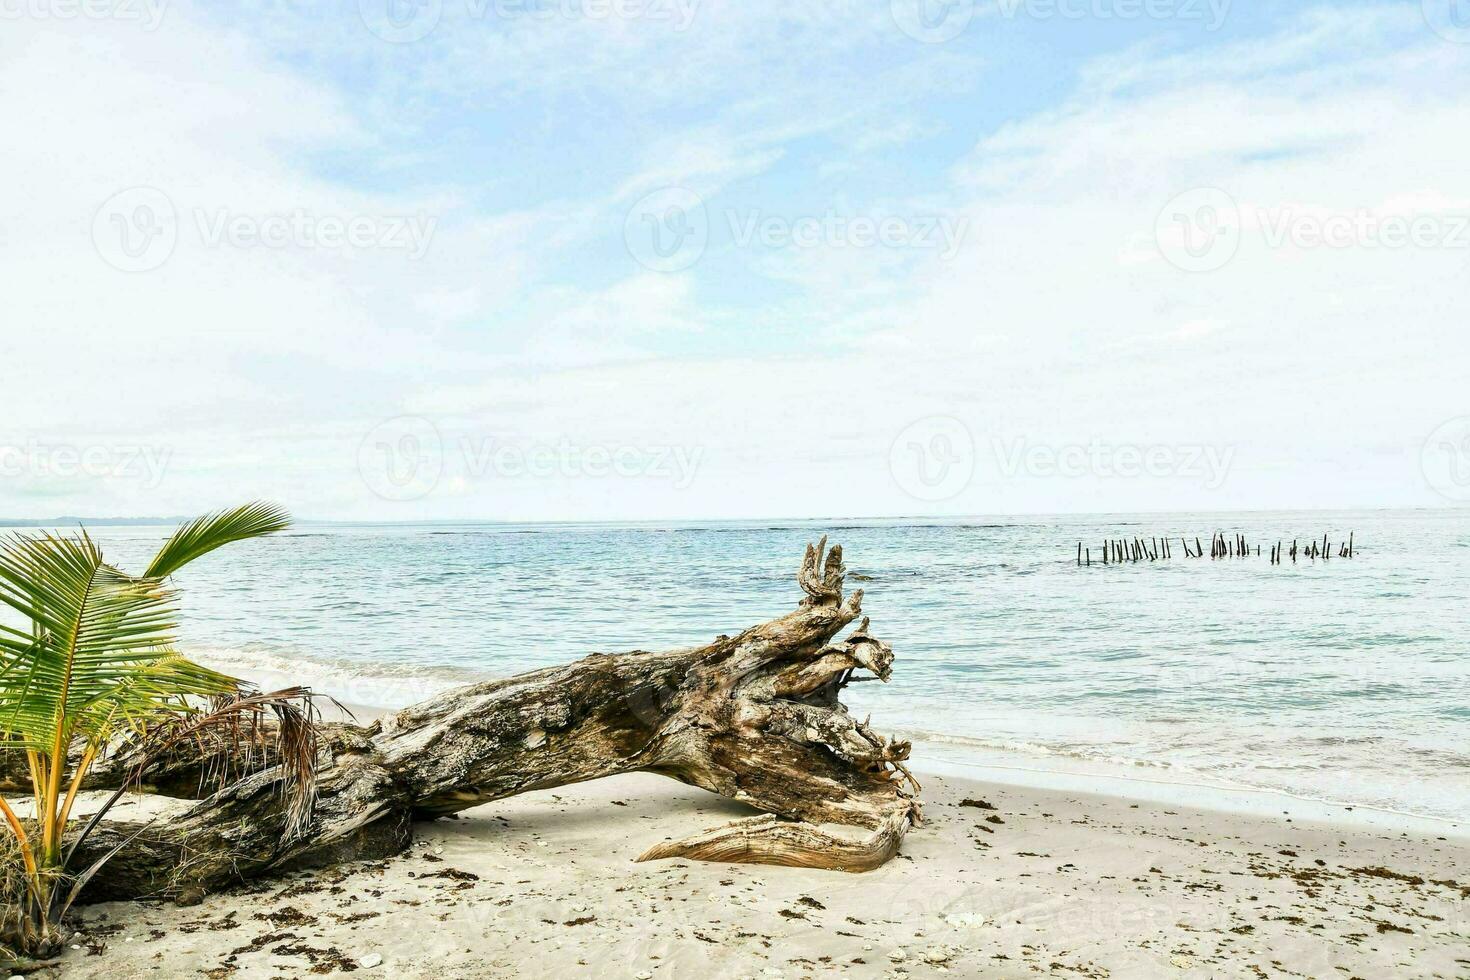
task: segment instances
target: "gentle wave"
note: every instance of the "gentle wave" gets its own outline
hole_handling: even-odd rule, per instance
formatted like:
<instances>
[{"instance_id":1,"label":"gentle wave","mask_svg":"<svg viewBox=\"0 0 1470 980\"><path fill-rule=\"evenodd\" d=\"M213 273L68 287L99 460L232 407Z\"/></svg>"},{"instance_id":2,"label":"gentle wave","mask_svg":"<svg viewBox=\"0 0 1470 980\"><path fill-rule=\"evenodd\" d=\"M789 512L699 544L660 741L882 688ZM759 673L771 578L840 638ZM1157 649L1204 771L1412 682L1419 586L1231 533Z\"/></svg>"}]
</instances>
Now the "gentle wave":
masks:
<instances>
[{"instance_id":1,"label":"gentle wave","mask_svg":"<svg viewBox=\"0 0 1470 980\"><path fill-rule=\"evenodd\" d=\"M1433 815L1470 813L1470 659L1462 639L1470 633L1469 511L997 519L692 522L656 525L308 525L297 535L249 542L198 562L182 576L185 647L210 662L276 684L306 683L349 704L388 710L466 683L568 662L590 652L686 647L782 614L798 600L793 575L806 544L827 532L840 542L876 634L892 644L897 658L891 683L849 689L853 711L884 731L905 730L941 751L976 754L1010 752L1051 765L1102 767L1171 779L1204 779ZM1264 542L1355 535L1357 558L1273 566L1264 558L1076 566L1076 544L1137 534L1209 539L1216 530ZM109 558L124 568L142 567L156 550L161 528L99 528Z\"/></svg>"},{"instance_id":2,"label":"gentle wave","mask_svg":"<svg viewBox=\"0 0 1470 980\"><path fill-rule=\"evenodd\" d=\"M305 686L320 694L328 696L351 708L394 710L434 696L452 688L494 678L483 672L459 668L410 665L368 664L342 657L310 657L297 654L284 654L260 648L202 648L191 649L191 655L203 664L252 682L263 688Z\"/></svg>"}]
</instances>

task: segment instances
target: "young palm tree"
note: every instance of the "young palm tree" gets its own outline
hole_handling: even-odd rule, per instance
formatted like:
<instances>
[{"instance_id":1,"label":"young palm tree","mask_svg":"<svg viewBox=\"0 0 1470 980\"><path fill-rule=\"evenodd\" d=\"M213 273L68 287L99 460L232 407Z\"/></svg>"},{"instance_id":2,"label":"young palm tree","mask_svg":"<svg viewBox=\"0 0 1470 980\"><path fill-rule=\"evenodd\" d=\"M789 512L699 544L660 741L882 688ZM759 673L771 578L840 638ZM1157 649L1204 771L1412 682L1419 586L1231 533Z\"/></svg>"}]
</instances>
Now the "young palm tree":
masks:
<instances>
[{"instance_id":1,"label":"young palm tree","mask_svg":"<svg viewBox=\"0 0 1470 980\"><path fill-rule=\"evenodd\" d=\"M19 891L0 926L0 939L27 955L48 955L60 946L59 924L77 893L107 857L77 875L67 869L71 856L121 793L120 789L64 849L64 839L77 794L93 764L112 747L127 742L139 768L154 754L187 741L198 745L223 726L238 734L242 722L273 710L279 722L272 730L292 743L277 755L298 791L291 810L293 826L308 820L314 767L313 717L309 692L299 689L260 695L239 680L189 661L175 649L176 595L167 578L190 561L231 542L261 536L288 527L289 516L274 505L255 503L195 519L177 529L141 576L133 577L106 563L96 543L84 531L75 537L14 535L0 542L0 602L22 617L12 626L0 621L0 750L25 754L34 803L33 816L23 820L0 795L0 810L12 838L0 851L20 863L0 872Z\"/></svg>"}]
</instances>

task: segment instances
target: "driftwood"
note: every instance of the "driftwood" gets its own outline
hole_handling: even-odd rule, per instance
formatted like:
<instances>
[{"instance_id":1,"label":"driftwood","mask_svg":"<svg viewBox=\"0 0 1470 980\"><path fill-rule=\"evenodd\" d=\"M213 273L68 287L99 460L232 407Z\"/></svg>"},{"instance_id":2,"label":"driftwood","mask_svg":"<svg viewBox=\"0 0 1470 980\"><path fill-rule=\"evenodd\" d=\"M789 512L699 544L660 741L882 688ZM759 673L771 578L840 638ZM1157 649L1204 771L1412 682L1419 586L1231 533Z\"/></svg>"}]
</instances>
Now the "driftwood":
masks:
<instances>
[{"instance_id":1,"label":"driftwood","mask_svg":"<svg viewBox=\"0 0 1470 980\"><path fill-rule=\"evenodd\" d=\"M860 616L861 590L844 598L841 547L824 554L825 539L807 552L797 579L806 596L794 612L704 646L674 651L592 655L574 663L451 691L364 727L334 723L323 727L314 823L305 834L285 840L279 774L268 768L196 803L179 818L143 828L121 822L103 825L86 849L95 854L123 845L89 889L91 900L167 896L186 903L235 882L295 869L391 855L409 846L413 823L523 793L628 772L655 772L747 804L765 814L650 849L639 861L671 857L865 871L887 862L918 815L917 784L904 766L910 745L887 740L848 714L838 695L859 670L886 681L894 658L890 646L869 634L867 618L842 640L836 636ZM146 776L149 789L183 794L223 760L178 757ZM125 766L102 767L93 785L115 782ZM832 824L859 830L842 834Z\"/></svg>"}]
</instances>

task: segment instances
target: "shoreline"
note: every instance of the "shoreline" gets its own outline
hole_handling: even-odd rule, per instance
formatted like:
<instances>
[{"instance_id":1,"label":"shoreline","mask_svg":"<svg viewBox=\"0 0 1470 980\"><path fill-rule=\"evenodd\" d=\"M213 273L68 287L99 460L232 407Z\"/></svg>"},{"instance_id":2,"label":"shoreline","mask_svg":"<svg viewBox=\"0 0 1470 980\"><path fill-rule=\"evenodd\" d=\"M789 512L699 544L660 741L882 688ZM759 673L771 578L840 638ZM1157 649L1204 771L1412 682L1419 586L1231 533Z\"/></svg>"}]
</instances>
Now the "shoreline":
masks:
<instances>
[{"instance_id":1,"label":"shoreline","mask_svg":"<svg viewBox=\"0 0 1470 980\"><path fill-rule=\"evenodd\" d=\"M1369 804L1344 802L1290 793L1284 790L1189 778L1177 770L1149 767L1148 772L1171 772L1176 778L1142 775L1136 766L986 747L965 738L897 729L892 732L898 737L912 739L916 750L908 766L916 772L1026 789L1076 792L1162 804L1190 806L1203 810L1267 817L1280 815L1371 830L1395 830L1424 835L1443 835L1470 839L1470 822ZM341 703L351 717L328 706L323 717L330 722L352 720L365 726L399 709Z\"/></svg>"},{"instance_id":2,"label":"shoreline","mask_svg":"<svg viewBox=\"0 0 1470 980\"><path fill-rule=\"evenodd\" d=\"M915 749L927 749L935 754L914 760L912 767L917 771L1027 789L1075 792L1132 799L1159 804L1179 804L1204 810L1269 818L1281 815L1363 829L1458 837L1470 841L1470 822L1359 803L1352 804L1291 793L1283 790L1177 778L1156 778L1130 771L1130 767L1073 759L1054 766L1041 765L1047 758L1016 752L962 750L952 755L944 751L950 744L914 737Z\"/></svg>"},{"instance_id":3,"label":"shoreline","mask_svg":"<svg viewBox=\"0 0 1470 980\"><path fill-rule=\"evenodd\" d=\"M1119 796L1004 785L940 775L923 778L924 822L909 834L897 859L867 874L683 861L633 862L645 847L750 814L741 805L651 774L631 774L514 797L416 827L415 844L399 857L286 876L209 897L198 907L120 902L81 910L79 937L54 976L128 978L187 975L244 980L312 972L409 977L512 977L533 961L541 972L634 978L876 976L1076 977L1459 976L1470 970L1470 843L1454 838L1218 811Z\"/></svg>"}]
</instances>

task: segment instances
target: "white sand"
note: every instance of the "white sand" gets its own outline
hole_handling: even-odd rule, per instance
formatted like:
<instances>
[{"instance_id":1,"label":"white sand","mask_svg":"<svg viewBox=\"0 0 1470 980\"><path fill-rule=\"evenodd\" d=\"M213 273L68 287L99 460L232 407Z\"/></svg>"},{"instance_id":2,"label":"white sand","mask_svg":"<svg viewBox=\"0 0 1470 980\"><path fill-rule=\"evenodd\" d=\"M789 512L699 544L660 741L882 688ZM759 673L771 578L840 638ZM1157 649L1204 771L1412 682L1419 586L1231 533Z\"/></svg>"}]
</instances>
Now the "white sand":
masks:
<instances>
[{"instance_id":1,"label":"white sand","mask_svg":"<svg viewBox=\"0 0 1470 980\"><path fill-rule=\"evenodd\" d=\"M1470 977L1470 841L1203 810L1144 801L928 777L925 782L926 824L909 835L899 859L868 875L675 861L638 864L631 859L652 843L747 814L742 807L656 776L634 775L519 797L419 827L416 846L398 858L260 884L190 908L116 903L82 910L82 934L57 976L111 978L196 976L260 978L353 972L359 976L459 978L540 976L679 977L957 976L1000 977ZM987 801L995 810L960 805L966 798Z\"/></svg>"}]
</instances>

